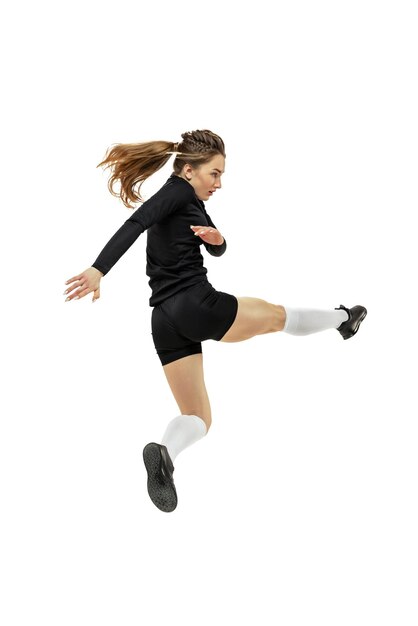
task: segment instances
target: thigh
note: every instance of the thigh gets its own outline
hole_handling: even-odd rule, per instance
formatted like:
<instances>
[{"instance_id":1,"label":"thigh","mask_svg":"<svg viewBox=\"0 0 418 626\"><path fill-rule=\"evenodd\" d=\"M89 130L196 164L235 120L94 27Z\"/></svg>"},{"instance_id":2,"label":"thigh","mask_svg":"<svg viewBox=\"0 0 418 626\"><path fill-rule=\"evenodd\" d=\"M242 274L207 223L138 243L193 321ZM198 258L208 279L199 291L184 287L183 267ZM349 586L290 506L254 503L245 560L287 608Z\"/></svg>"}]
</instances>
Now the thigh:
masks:
<instances>
[{"instance_id":1,"label":"thigh","mask_svg":"<svg viewBox=\"0 0 418 626\"><path fill-rule=\"evenodd\" d=\"M258 335L274 332L282 330L285 320L285 312L283 306L273 304L263 299L250 297L238 297L238 311L234 322L222 338L221 341L228 342L236 342L248 339Z\"/></svg>"},{"instance_id":2,"label":"thigh","mask_svg":"<svg viewBox=\"0 0 418 626\"><path fill-rule=\"evenodd\" d=\"M176 360L168 364L163 367L169 385L182 415L195 415L202 418L209 429L211 422L211 408L205 384L203 370L203 355L201 353L187 356Z\"/></svg>"}]
</instances>

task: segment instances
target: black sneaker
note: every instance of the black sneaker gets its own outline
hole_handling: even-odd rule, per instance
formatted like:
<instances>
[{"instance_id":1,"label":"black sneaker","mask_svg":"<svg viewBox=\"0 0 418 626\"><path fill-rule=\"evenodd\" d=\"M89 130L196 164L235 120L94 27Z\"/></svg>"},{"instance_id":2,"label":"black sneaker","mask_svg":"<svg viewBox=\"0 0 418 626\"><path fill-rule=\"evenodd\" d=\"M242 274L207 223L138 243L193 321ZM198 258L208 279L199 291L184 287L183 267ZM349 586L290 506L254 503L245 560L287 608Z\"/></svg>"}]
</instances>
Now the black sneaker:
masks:
<instances>
[{"instance_id":1,"label":"black sneaker","mask_svg":"<svg viewBox=\"0 0 418 626\"><path fill-rule=\"evenodd\" d=\"M177 507L177 495L176 490L172 476L174 467L166 446L152 442L144 446L143 457L148 476L147 486L149 495L153 503L161 510L165 512L171 512Z\"/></svg>"},{"instance_id":2,"label":"black sneaker","mask_svg":"<svg viewBox=\"0 0 418 626\"><path fill-rule=\"evenodd\" d=\"M357 305L349 309L342 305L340 307L336 307L335 310L342 309L348 313L349 317L346 321L341 324L337 329L345 340L349 338L356 334L362 321L363 321L367 314L367 311L365 307Z\"/></svg>"}]
</instances>

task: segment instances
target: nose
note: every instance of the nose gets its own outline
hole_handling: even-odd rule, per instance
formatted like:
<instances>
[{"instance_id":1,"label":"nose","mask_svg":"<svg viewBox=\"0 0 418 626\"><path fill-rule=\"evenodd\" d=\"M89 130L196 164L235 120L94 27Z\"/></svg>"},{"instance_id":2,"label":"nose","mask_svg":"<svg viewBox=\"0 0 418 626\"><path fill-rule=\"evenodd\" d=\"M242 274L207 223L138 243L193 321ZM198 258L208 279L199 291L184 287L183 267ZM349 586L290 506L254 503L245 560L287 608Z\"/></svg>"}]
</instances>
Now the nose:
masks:
<instances>
[{"instance_id":1,"label":"nose","mask_svg":"<svg viewBox=\"0 0 418 626\"><path fill-rule=\"evenodd\" d=\"M222 187L220 177L216 183L215 182L215 187L220 188Z\"/></svg>"}]
</instances>

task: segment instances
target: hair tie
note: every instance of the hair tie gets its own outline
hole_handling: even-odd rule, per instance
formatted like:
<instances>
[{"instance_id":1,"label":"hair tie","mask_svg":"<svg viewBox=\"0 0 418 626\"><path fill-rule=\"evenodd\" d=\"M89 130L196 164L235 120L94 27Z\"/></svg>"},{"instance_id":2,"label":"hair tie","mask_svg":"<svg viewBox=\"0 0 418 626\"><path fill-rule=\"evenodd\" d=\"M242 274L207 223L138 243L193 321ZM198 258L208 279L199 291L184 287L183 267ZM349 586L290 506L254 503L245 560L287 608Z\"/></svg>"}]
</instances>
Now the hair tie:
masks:
<instances>
[{"instance_id":1,"label":"hair tie","mask_svg":"<svg viewBox=\"0 0 418 626\"><path fill-rule=\"evenodd\" d=\"M180 152L178 152L178 148L179 142L176 142L173 147L173 150L171 151L167 151L166 154L183 154Z\"/></svg>"}]
</instances>

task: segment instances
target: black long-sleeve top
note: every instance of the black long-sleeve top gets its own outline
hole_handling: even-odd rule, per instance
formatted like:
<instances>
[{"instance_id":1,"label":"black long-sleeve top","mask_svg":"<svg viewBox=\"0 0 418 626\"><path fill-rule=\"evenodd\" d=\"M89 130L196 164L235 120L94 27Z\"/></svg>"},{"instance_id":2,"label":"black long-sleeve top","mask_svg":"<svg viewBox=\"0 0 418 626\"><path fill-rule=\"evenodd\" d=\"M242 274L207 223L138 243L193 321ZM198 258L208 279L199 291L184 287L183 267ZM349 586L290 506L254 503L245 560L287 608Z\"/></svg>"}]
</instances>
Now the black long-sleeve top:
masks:
<instances>
[{"instance_id":1,"label":"black long-sleeve top","mask_svg":"<svg viewBox=\"0 0 418 626\"><path fill-rule=\"evenodd\" d=\"M220 256L226 251L226 240L220 245L211 245L201 239L189 226L194 225L205 225L216 228L205 208L204 202L197 197L193 187L189 182L173 173L162 187L139 207L133 213L110 239L92 265L105 275L143 232L147 229L146 269L152 294L149 301L149 306L154 307L180 290L207 279L207 270L204 266L200 246L203 242L210 255Z\"/></svg>"}]
</instances>

